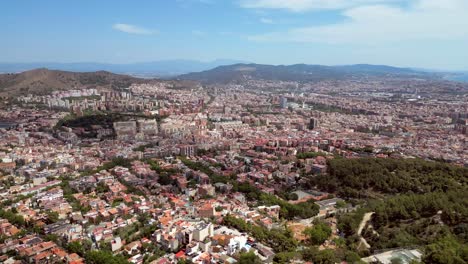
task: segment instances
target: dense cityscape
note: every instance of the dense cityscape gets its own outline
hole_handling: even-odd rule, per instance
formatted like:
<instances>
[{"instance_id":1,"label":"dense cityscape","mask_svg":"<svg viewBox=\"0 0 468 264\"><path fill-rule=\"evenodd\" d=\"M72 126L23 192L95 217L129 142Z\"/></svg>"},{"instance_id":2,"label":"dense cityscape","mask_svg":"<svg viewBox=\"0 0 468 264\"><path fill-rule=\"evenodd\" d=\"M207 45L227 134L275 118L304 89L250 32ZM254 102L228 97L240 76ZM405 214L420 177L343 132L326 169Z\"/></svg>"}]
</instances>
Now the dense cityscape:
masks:
<instances>
[{"instance_id":1,"label":"dense cityscape","mask_svg":"<svg viewBox=\"0 0 468 264\"><path fill-rule=\"evenodd\" d=\"M46 95L28 94L4 101L0 115L3 121L0 135L1 201L0 258L3 263L299 263L375 262L388 263L395 259L432 262L445 251L436 247L447 239L466 235L466 196L456 196L466 190L468 151L466 145L468 105L466 94L444 95L436 91L421 93L416 89L391 89L383 82L382 87L351 82L345 85L284 83L250 81L246 84L225 84L176 86L172 80L153 83L133 84L121 90L88 89L56 91ZM429 204L415 209L396 199L408 199L413 203L442 191L447 193ZM404 222L415 218L425 231L407 231ZM394 218L393 228L384 224ZM395 202L403 208L391 208ZM441 233L453 234L445 237Z\"/></svg>"}]
</instances>

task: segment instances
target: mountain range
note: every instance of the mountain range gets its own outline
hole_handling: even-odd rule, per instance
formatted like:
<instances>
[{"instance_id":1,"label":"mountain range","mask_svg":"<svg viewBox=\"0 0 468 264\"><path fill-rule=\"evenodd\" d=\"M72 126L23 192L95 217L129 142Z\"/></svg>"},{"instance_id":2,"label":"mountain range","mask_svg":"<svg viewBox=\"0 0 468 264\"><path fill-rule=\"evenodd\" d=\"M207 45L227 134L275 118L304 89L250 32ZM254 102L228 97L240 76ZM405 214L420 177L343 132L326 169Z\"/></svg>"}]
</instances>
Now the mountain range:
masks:
<instances>
[{"instance_id":1,"label":"mountain range","mask_svg":"<svg viewBox=\"0 0 468 264\"><path fill-rule=\"evenodd\" d=\"M79 72L107 71L115 73L126 74L142 77L162 77L173 76L193 72L205 71L222 65L229 65L238 63L242 63L242 61L224 59L220 59L209 62L205 62L193 60L165 60L159 61L124 64L95 63L91 62L69 63L40 62L36 63L0 63L0 73L15 73L22 72L39 68L45 68L53 70L57 70Z\"/></svg>"},{"instance_id":2,"label":"mountain range","mask_svg":"<svg viewBox=\"0 0 468 264\"><path fill-rule=\"evenodd\" d=\"M468 75L447 74L435 72L429 72L407 68L401 68L382 65L371 65L365 64L338 66L308 65L304 64L288 65L272 65L239 63L234 65L218 66L213 69L174 76L166 80L171 82L178 87L193 87L197 83L211 84L218 83L242 83L249 80L291 81L306 82L313 82L325 80L340 80L366 78L444 79L458 78L462 79ZM140 78L128 75L118 74L118 70L111 72L102 70L90 72L77 72L40 68L19 73L0 74L0 96L15 96L23 94L45 94L53 91L62 90L92 88L105 89L118 89L125 88L134 83L161 82L161 79ZM94 64L90 66L83 64L67 65L75 69L90 69L98 66ZM142 64L138 66L150 70L152 66L149 62L146 66ZM188 60L185 69L196 66ZM158 62L159 67L163 67L164 63Z\"/></svg>"},{"instance_id":3,"label":"mountain range","mask_svg":"<svg viewBox=\"0 0 468 264\"><path fill-rule=\"evenodd\" d=\"M401 68L382 65L373 65L365 64L338 66L308 65L306 64L284 65L243 64L233 64L235 65L220 66L210 70L199 72L186 74L178 76L179 79L190 80L196 80L205 83L239 83L249 79L266 80L309 82L331 79L347 79L369 77L389 77L412 78L435 78L438 74L419 71L409 68Z\"/></svg>"}]
</instances>

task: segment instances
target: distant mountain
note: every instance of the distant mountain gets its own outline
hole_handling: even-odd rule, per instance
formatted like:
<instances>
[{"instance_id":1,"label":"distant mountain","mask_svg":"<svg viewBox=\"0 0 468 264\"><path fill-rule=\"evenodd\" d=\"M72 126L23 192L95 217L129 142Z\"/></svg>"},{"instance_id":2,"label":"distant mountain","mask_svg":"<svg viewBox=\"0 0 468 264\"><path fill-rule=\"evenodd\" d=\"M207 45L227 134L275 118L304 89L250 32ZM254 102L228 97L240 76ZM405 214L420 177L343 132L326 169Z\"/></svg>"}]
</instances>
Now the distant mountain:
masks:
<instances>
[{"instance_id":1,"label":"distant mountain","mask_svg":"<svg viewBox=\"0 0 468 264\"><path fill-rule=\"evenodd\" d=\"M217 67L211 70L186 74L176 77L179 79L200 81L206 83L238 83L246 80L253 79L308 82L332 79L345 79L361 77L384 77L397 76L410 78L415 77L422 78L429 78L434 76L429 73L417 71L409 68L402 68L380 65L370 65L366 64L339 66L308 65L304 64L288 65L280 65L276 66L272 65L252 64L234 64L236 65L223 66Z\"/></svg>"},{"instance_id":2,"label":"distant mountain","mask_svg":"<svg viewBox=\"0 0 468 264\"><path fill-rule=\"evenodd\" d=\"M204 62L192 60L165 60L163 61L146 62L127 64L113 64L85 62L81 63L49 63L45 62L41 63L0 63L0 73L14 73L26 71L39 68L46 68L54 70L71 71L80 72L107 71L115 73L121 73L146 77L173 76L187 73L208 70L223 65L228 65L243 62L232 60L217 60L209 62Z\"/></svg>"},{"instance_id":3,"label":"distant mountain","mask_svg":"<svg viewBox=\"0 0 468 264\"><path fill-rule=\"evenodd\" d=\"M0 96L15 96L23 94L46 94L52 91L63 90L81 89L86 88L111 89L119 89L128 87L134 83L148 82L148 80L133 77L125 75L119 75L104 71L90 72L83 73L51 70L42 68L15 74L0 74Z\"/></svg>"},{"instance_id":4,"label":"distant mountain","mask_svg":"<svg viewBox=\"0 0 468 264\"><path fill-rule=\"evenodd\" d=\"M418 71L414 69L408 68L403 68L384 65L359 64L354 65L333 66L338 70L346 71L350 73L357 74L381 75L389 75L393 74L400 75L418 75L424 72L422 71Z\"/></svg>"},{"instance_id":5,"label":"distant mountain","mask_svg":"<svg viewBox=\"0 0 468 264\"><path fill-rule=\"evenodd\" d=\"M468 82L468 72L458 72L454 73L448 73L444 75L444 79L452 81L461 82Z\"/></svg>"}]
</instances>

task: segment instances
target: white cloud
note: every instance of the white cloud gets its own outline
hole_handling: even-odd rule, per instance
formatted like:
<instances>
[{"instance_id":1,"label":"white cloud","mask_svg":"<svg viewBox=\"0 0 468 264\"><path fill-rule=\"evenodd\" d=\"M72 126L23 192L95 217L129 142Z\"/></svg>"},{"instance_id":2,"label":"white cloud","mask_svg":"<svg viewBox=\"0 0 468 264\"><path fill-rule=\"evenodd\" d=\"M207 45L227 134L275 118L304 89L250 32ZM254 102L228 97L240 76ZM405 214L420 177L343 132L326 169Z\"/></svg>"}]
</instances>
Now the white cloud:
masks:
<instances>
[{"instance_id":1,"label":"white cloud","mask_svg":"<svg viewBox=\"0 0 468 264\"><path fill-rule=\"evenodd\" d=\"M333 10L350 8L364 5L375 4L398 2L405 1L403 0L241 0L240 5L245 8L262 9L283 9L292 11L297 12L302 12L312 10Z\"/></svg>"},{"instance_id":2,"label":"white cloud","mask_svg":"<svg viewBox=\"0 0 468 264\"><path fill-rule=\"evenodd\" d=\"M266 18L261 18L260 21L261 23L266 24L274 24L274 21L272 19Z\"/></svg>"},{"instance_id":3,"label":"white cloud","mask_svg":"<svg viewBox=\"0 0 468 264\"><path fill-rule=\"evenodd\" d=\"M113 25L113 28L116 30L127 33L132 34L150 35L153 34L157 33L157 31L151 30L133 25L129 24L118 23Z\"/></svg>"},{"instance_id":4,"label":"white cloud","mask_svg":"<svg viewBox=\"0 0 468 264\"><path fill-rule=\"evenodd\" d=\"M428 41L435 40L464 40L468 42L468 17L465 12L468 8L468 0L418 0L410 6L406 8L383 5L375 5L356 7L345 10L341 13L346 19L342 22L334 24L296 28L283 32L273 32L249 37L250 40L260 41L295 42L306 42L340 44L366 44L389 43L404 43L404 41L424 40Z\"/></svg>"}]
</instances>

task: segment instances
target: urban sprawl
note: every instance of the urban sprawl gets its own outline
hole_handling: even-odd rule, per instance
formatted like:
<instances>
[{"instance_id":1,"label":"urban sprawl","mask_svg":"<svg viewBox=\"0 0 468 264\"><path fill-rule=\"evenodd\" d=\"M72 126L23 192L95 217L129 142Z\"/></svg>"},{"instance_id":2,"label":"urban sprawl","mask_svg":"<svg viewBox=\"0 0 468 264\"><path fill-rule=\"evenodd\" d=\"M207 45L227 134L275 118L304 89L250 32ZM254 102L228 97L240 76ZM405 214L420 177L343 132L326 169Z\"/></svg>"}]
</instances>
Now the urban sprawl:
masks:
<instances>
[{"instance_id":1,"label":"urban sprawl","mask_svg":"<svg viewBox=\"0 0 468 264\"><path fill-rule=\"evenodd\" d=\"M391 263L395 257L420 262L425 250L417 246L376 246L372 241L372 214L379 211L363 212L353 231L354 246L343 246L350 231L343 230L343 216L359 214L365 206L343 185L323 186L316 179L324 179L340 168L334 162L341 160L380 160L401 159L435 163L440 162L460 169L468 165L468 102L466 96L431 92L407 83L342 81L301 84L293 82L249 81L244 84L195 85L176 89L170 81L148 84L134 84L123 90L90 89L59 91L46 95L23 95L2 105L0 116L0 263L97 263L95 259L106 258L113 263L157 264L174 263L308 263L307 251L314 258L333 252L337 262ZM373 198L383 198L375 191Z\"/></svg>"}]
</instances>

